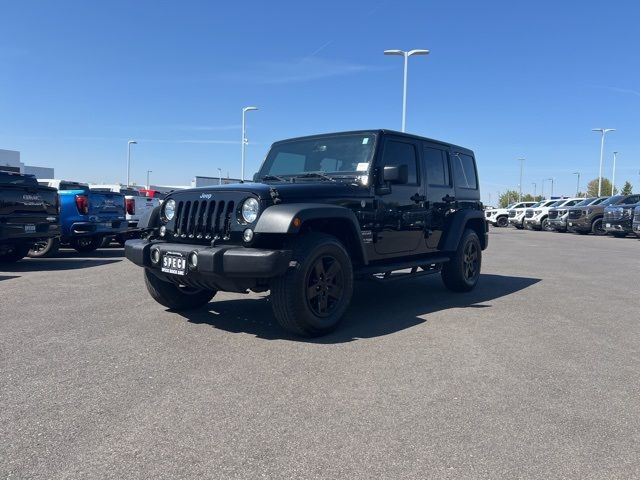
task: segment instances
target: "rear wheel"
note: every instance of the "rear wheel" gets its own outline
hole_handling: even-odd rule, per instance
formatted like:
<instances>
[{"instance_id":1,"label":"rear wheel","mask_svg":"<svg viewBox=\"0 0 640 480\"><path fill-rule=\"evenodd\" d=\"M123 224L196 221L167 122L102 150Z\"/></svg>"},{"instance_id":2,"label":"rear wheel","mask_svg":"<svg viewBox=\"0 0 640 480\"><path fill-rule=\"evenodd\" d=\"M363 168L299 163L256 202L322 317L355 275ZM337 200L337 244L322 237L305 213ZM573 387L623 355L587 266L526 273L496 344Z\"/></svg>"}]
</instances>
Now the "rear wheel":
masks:
<instances>
[{"instance_id":1,"label":"rear wheel","mask_svg":"<svg viewBox=\"0 0 640 480\"><path fill-rule=\"evenodd\" d=\"M508 217L504 216L502 216L497 219L497 226L500 227L507 227L508 225Z\"/></svg>"},{"instance_id":2,"label":"rear wheel","mask_svg":"<svg viewBox=\"0 0 640 480\"><path fill-rule=\"evenodd\" d=\"M451 258L449 262L444 263L441 275L443 282L448 289L459 292L466 292L472 290L476 285L480 275L482 258L482 251L479 239L475 231L466 229L459 243L457 250Z\"/></svg>"},{"instance_id":3,"label":"rear wheel","mask_svg":"<svg viewBox=\"0 0 640 480\"><path fill-rule=\"evenodd\" d=\"M162 305L172 310L179 311L194 309L206 305L215 295L218 291L201 289L185 286L180 286L173 283L162 280L149 270L145 268L145 283L148 290L153 299Z\"/></svg>"},{"instance_id":4,"label":"rear wheel","mask_svg":"<svg viewBox=\"0 0 640 480\"><path fill-rule=\"evenodd\" d=\"M13 263L18 261L27 256L30 246L28 245L12 245L7 250L3 250L3 253L0 253L0 263Z\"/></svg>"},{"instance_id":5,"label":"rear wheel","mask_svg":"<svg viewBox=\"0 0 640 480\"><path fill-rule=\"evenodd\" d=\"M310 233L296 239L292 258L297 262L296 268L291 268L283 275L274 279L271 283L271 299L274 315L282 327L295 334L303 336L319 336L330 332L339 324L350 303L353 291L353 271L349 256L343 245L333 236L317 233Z\"/></svg>"},{"instance_id":6,"label":"rear wheel","mask_svg":"<svg viewBox=\"0 0 640 480\"><path fill-rule=\"evenodd\" d=\"M82 253L90 253L94 251L100 247L102 243L103 239L100 237L79 237L71 240L70 244L77 252Z\"/></svg>"},{"instance_id":7,"label":"rear wheel","mask_svg":"<svg viewBox=\"0 0 640 480\"><path fill-rule=\"evenodd\" d=\"M607 234L603 227L603 222L602 218L599 218L593 221L591 231L594 235L602 236Z\"/></svg>"},{"instance_id":8,"label":"rear wheel","mask_svg":"<svg viewBox=\"0 0 640 480\"><path fill-rule=\"evenodd\" d=\"M36 242L34 246L28 251L28 256L32 258L42 258L49 257L54 255L58 252L60 244L60 239L56 237L43 240Z\"/></svg>"}]
</instances>

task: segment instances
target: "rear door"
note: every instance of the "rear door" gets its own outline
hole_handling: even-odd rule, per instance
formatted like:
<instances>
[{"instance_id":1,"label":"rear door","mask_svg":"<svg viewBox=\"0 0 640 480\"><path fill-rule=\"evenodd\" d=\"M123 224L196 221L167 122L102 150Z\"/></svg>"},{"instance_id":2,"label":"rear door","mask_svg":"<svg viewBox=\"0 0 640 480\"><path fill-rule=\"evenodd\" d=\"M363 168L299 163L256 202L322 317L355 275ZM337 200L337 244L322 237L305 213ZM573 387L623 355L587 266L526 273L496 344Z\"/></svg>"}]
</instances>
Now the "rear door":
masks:
<instances>
[{"instance_id":1,"label":"rear door","mask_svg":"<svg viewBox=\"0 0 640 480\"><path fill-rule=\"evenodd\" d=\"M423 173L422 177L426 190L425 219L426 227L426 245L428 250L436 249L442 236L446 217L452 205L452 200L455 196L452 182L449 147L429 142L423 142Z\"/></svg>"}]
</instances>

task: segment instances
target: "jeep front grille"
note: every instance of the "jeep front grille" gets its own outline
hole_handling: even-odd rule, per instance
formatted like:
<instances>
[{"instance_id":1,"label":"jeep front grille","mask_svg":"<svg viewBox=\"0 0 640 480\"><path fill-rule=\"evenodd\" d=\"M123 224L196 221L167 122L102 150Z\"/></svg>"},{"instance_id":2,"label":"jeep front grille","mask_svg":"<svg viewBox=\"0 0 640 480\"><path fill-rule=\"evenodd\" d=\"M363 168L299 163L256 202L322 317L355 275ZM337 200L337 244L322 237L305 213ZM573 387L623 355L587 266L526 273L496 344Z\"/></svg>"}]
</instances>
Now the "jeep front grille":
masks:
<instances>
[{"instance_id":1,"label":"jeep front grille","mask_svg":"<svg viewBox=\"0 0 640 480\"><path fill-rule=\"evenodd\" d=\"M213 238L223 238L228 237L230 223L234 210L235 202L221 200L217 201L213 200L209 201L204 200L200 201L180 201L177 206L174 225L174 237L209 240Z\"/></svg>"}]
</instances>

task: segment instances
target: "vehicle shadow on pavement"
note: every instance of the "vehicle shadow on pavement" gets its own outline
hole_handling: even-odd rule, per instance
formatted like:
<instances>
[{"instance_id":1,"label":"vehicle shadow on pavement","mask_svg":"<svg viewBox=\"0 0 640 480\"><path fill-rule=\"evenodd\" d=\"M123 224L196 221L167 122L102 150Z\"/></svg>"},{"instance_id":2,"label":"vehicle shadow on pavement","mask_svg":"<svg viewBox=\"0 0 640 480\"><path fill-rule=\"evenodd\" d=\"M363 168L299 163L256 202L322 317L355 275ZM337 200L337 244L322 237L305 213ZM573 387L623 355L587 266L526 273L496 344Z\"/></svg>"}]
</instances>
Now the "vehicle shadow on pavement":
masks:
<instances>
[{"instance_id":1,"label":"vehicle shadow on pavement","mask_svg":"<svg viewBox=\"0 0 640 480\"><path fill-rule=\"evenodd\" d=\"M453 308L492 308L489 302L525 289L542 280L534 278L483 274L474 290L467 293L454 293L446 289L438 276L394 281L385 284L372 282L357 282L352 303L342 323L335 332L320 338L301 338L289 334L278 325L271 311L268 297L257 299L214 300L209 306L209 310L201 310L179 313L192 323L207 324L219 329L236 333L248 333L264 339L284 339L309 343L328 344L349 342L362 338L372 338L391 334L426 322L425 315Z\"/></svg>"},{"instance_id":2,"label":"vehicle shadow on pavement","mask_svg":"<svg viewBox=\"0 0 640 480\"><path fill-rule=\"evenodd\" d=\"M13 279L16 278L20 278L20 277L15 275L7 276L0 275L0 281Z\"/></svg>"},{"instance_id":3,"label":"vehicle shadow on pavement","mask_svg":"<svg viewBox=\"0 0 640 480\"><path fill-rule=\"evenodd\" d=\"M89 268L120 262L123 260L111 260L107 259L103 260L88 258L69 258L53 257L51 258L43 258L25 259L10 265L3 265L2 271L11 273L18 272L56 271L57 270L71 270Z\"/></svg>"}]
</instances>

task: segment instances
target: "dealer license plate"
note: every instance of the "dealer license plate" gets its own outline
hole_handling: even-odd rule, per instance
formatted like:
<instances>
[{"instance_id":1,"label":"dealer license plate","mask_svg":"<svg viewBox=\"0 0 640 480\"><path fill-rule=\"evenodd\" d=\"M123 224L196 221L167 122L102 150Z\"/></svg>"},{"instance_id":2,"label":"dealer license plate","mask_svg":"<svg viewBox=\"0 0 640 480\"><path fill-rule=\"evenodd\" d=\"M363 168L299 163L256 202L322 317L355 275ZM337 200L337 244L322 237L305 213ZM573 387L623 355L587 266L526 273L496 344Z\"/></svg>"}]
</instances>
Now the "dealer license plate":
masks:
<instances>
[{"instance_id":1,"label":"dealer license plate","mask_svg":"<svg viewBox=\"0 0 640 480\"><path fill-rule=\"evenodd\" d=\"M27 233L35 233L36 231L36 226L32 224L28 224L24 225L24 232Z\"/></svg>"},{"instance_id":2,"label":"dealer license plate","mask_svg":"<svg viewBox=\"0 0 640 480\"><path fill-rule=\"evenodd\" d=\"M167 254L163 256L162 261L161 270L163 273L167 273L177 275L185 275L186 271L186 258L176 255Z\"/></svg>"}]
</instances>

